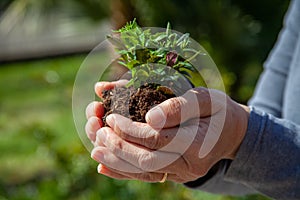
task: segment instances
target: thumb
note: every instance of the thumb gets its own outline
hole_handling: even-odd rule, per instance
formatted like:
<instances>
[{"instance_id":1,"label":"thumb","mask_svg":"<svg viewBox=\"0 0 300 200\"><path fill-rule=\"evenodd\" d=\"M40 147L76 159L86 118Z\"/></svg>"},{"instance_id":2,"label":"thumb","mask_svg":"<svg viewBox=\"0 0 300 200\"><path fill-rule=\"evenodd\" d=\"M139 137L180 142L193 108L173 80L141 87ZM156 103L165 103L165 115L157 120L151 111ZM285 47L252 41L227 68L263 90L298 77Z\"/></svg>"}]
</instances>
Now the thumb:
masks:
<instances>
[{"instance_id":1,"label":"thumb","mask_svg":"<svg viewBox=\"0 0 300 200\"><path fill-rule=\"evenodd\" d=\"M182 96L169 99L156 106L147 112L146 117L146 122L151 126L155 128L164 128L173 127L178 125L188 120L193 118L206 117L211 115L212 96L215 96L209 91L213 91L205 88L199 87L201 88L195 88L188 91Z\"/></svg>"},{"instance_id":2,"label":"thumb","mask_svg":"<svg viewBox=\"0 0 300 200\"><path fill-rule=\"evenodd\" d=\"M111 90L115 87L120 86L125 86L128 82L128 80L123 79L119 80L110 82L105 81L97 82L94 87L95 93L100 97L102 97L102 92L105 90Z\"/></svg>"}]
</instances>

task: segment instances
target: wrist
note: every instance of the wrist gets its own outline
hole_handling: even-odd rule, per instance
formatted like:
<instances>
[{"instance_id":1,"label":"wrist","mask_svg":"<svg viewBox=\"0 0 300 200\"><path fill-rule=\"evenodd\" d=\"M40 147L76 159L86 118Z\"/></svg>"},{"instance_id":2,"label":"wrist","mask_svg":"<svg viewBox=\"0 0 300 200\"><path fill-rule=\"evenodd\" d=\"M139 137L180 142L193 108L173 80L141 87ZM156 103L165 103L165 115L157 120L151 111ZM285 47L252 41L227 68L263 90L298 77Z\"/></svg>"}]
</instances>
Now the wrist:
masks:
<instances>
[{"instance_id":1,"label":"wrist","mask_svg":"<svg viewBox=\"0 0 300 200\"><path fill-rule=\"evenodd\" d=\"M246 133L248 126L248 122L250 114L250 108L247 106L240 104L239 105L241 108L241 114L242 112L240 119L240 126L237 128L239 128L237 132L238 133L237 138L237 144L235 149L233 153L233 157L234 159L236 155L239 148L240 147L243 140L246 134Z\"/></svg>"},{"instance_id":2,"label":"wrist","mask_svg":"<svg viewBox=\"0 0 300 200\"><path fill-rule=\"evenodd\" d=\"M234 132L235 133L235 137L233 149L231 154L229 158L233 160L235 158L241 144L246 134L246 133L248 126L248 122L250 114L250 108L247 106L241 104L237 104L238 108L236 112L233 114L237 117L235 117L237 123L236 124Z\"/></svg>"}]
</instances>

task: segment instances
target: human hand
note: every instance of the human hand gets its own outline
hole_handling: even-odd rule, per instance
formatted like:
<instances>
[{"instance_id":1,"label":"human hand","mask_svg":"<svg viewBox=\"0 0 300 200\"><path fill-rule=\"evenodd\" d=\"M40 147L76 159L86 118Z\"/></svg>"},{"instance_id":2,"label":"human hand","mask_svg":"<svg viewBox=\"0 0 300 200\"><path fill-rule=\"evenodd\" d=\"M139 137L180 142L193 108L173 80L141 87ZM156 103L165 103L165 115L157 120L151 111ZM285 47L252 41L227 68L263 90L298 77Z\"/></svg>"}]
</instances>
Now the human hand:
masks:
<instances>
[{"instance_id":1,"label":"human hand","mask_svg":"<svg viewBox=\"0 0 300 200\"><path fill-rule=\"evenodd\" d=\"M102 128L97 132L96 148L92 151L92 157L100 163L98 172L114 178L125 179L138 179L151 182L157 182L161 180L164 173L168 173L168 179L177 182L187 182L198 178L205 175L210 168L217 162L222 159L233 159L246 131L249 112L247 107L239 105L226 96L225 94L215 90L210 90L203 88L196 88L189 91L184 95L180 97L170 99L166 101L149 111L146 117L147 124L135 122L119 115L113 114L107 117L107 122L111 128L108 127ZM94 109L93 114L102 109Z\"/></svg>"},{"instance_id":2,"label":"human hand","mask_svg":"<svg viewBox=\"0 0 300 200\"><path fill-rule=\"evenodd\" d=\"M87 106L86 111L86 117L88 121L87 122L85 127L85 131L88 137L91 141L93 143L95 142L96 138L96 133L103 125L102 117L104 116L104 108L102 103L97 101L93 101ZM94 89L96 94L101 98L102 98L102 92L105 90L110 90L117 86L124 86L129 81L127 80L117 80L119 81L107 82L99 82L96 84Z\"/></svg>"}]
</instances>

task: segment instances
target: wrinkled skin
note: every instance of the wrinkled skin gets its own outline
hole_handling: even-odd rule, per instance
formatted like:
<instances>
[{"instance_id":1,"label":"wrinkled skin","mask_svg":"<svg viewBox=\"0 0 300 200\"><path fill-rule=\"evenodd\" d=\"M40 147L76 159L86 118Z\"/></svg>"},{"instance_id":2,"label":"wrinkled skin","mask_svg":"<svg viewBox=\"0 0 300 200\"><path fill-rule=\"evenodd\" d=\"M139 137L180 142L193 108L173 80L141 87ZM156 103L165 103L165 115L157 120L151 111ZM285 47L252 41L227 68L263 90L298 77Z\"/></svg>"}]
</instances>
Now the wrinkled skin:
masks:
<instances>
[{"instance_id":1,"label":"wrinkled skin","mask_svg":"<svg viewBox=\"0 0 300 200\"><path fill-rule=\"evenodd\" d=\"M163 177L164 173L168 173L167 180L182 183L194 180L205 175L212 166L221 159L234 159L240 145L244 137L247 127L249 115L249 108L235 102L222 92L215 90L211 90L204 88L195 88L188 91L182 96L169 99L151 109L146 116L146 123L134 122L127 118L116 114L109 115L106 120L110 127L103 127L102 117L105 113L101 102L93 102L88 105L86 109L86 115L88 120L86 124L86 134L94 145L94 148L91 154L92 158L98 162L98 172L107 176L118 179L136 179L148 182L159 182ZM101 94L103 90L111 89L118 85L124 85L127 81L121 80L114 82L100 82L95 85L95 92L101 99Z\"/></svg>"}]
</instances>

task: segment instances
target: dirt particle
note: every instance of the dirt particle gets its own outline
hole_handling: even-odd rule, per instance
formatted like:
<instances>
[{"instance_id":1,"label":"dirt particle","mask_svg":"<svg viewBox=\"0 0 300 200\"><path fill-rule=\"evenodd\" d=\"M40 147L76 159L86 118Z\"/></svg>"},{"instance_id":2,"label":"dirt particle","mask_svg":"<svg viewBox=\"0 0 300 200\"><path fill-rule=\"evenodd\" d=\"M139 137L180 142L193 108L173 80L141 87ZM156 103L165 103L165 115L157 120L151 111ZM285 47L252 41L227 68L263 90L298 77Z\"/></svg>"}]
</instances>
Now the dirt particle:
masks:
<instances>
[{"instance_id":1,"label":"dirt particle","mask_svg":"<svg viewBox=\"0 0 300 200\"><path fill-rule=\"evenodd\" d=\"M160 90L157 90L157 85L151 84L146 84L136 89L132 87L127 88L125 87L117 87L109 91L103 91L103 103L105 111L105 116L104 114L103 120L106 126L107 126L105 119L108 115L112 113L116 113L122 115L131 119L138 122L145 122L145 116L148 111L149 110L156 105L170 98L175 97L174 94L167 93L167 94Z\"/></svg>"}]
</instances>

